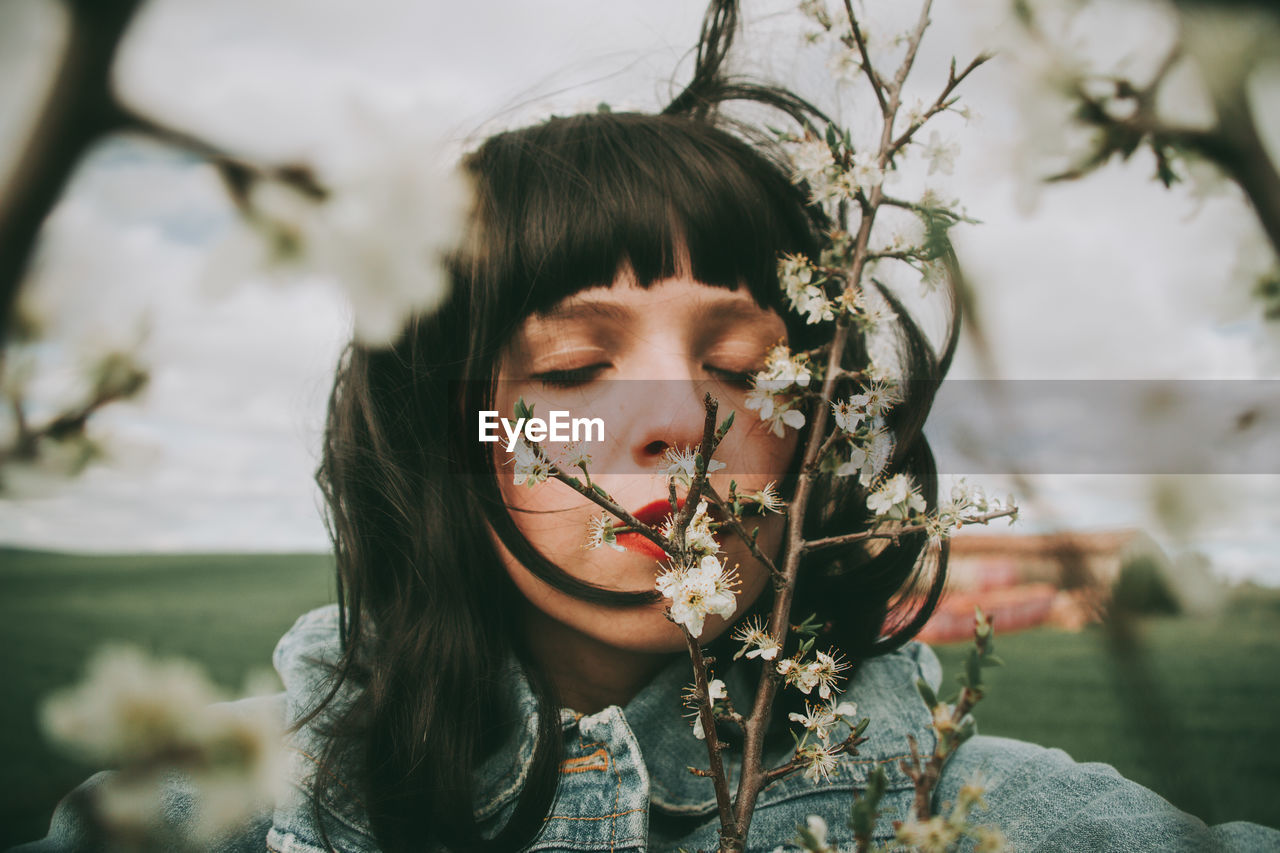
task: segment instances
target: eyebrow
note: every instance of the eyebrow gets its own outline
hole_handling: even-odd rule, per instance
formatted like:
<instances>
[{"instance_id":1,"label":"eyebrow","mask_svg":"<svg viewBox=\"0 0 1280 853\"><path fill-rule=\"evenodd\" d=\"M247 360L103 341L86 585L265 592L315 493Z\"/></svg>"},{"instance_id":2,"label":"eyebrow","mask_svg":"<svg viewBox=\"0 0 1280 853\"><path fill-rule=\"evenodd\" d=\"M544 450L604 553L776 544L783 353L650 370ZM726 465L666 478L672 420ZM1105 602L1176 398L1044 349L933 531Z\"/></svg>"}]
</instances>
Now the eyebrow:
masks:
<instances>
[{"instance_id":1,"label":"eyebrow","mask_svg":"<svg viewBox=\"0 0 1280 853\"><path fill-rule=\"evenodd\" d=\"M596 300L565 300L544 312L538 312L536 316L547 321L569 321L583 319L602 319L625 322L633 318L634 309L608 301ZM736 298L698 299L688 306L691 314L714 315L717 319L738 320L760 320L761 307L753 301L748 303Z\"/></svg>"},{"instance_id":2,"label":"eyebrow","mask_svg":"<svg viewBox=\"0 0 1280 853\"><path fill-rule=\"evenodd\" d=\"M536 316L546 321L565 321L581 319L607 319L621 322L633 318L633 310L610 302L587 300L582 301L563 301L544 312L538 312Z\"/></svg>"}]
</instances>

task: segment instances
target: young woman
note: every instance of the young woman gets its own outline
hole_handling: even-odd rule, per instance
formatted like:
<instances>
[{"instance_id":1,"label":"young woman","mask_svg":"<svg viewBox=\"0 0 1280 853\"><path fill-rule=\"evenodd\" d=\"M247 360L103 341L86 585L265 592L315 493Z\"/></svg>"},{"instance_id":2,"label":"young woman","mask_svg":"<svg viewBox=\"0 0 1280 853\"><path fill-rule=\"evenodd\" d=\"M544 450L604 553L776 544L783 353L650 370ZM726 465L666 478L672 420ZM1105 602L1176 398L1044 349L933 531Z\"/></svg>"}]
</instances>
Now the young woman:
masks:
<instances>
[{"instance_id":1,"label":"young woman","mask_svg":"<svg viewBox=\"0 0 1280 853\"><path fill-rule=\"evenodd\" d=\"M643 520L658 521L667 502L666 455L698 444L706 391L737 416L710 481L720 491L790 490L804 430L773 432L745 402L750 379L779 341L799 350L822 342L831 324L809 324L785 308L776 270L781 253L816 256L825 222L777 156L721 117L717 104L738 97L811 118L817 111L783 91L728 85L719 73L734 18L713 7L693 84L661 115L603 113L562 118L492 137L465 161L479 192L470 241L454 260L452 296L438 312L414 319L393 347L349 347L333 387L320 481L326 495L338 566L338 604L303 616L277 647L275 662L287 688L280 713L290 724L290 788L220 850L322 851L715 849L718 821L711 781L688 771L707 762L680 700L691 673L681 633L666 617L654 584L663 556L638 537L619 537L620 548L582 548L597 506L561 483L517 484L504 446L477 438L481 412L511 417L516 402L602 418L606 437L590 447L592 478ZM835 549L815 552L802 566L794 615L815 615L824 637L852 662L846 695L871 722L866 741L822 782L794 773L763 790L748 839L748 850L775 850L813 813L829 819L832 843L852 841L840 820L877 766L889 778L876 840L886 842L911 803L912 784L898 766L910 734L931 745L930 715L914 684L941 678L930 650L908 641L928 617L943 584L945 560L916 535L881 550ZM1059 750L976 736L948 764L934 798L941 805L981 770L989 809L980 818L1002 829L1016 850L1254 849L1280 844L1278 834L1242 823L1210 828L1102 765L1077 765ZM939 354L889 292L895 310L901 378L912 393L890 413L896 448L886 473L911 472L934 506L937 477L920 427L950 358L956 324ZM732 696L750 696L766 661L734 658L730 626L769 607L768 575L739 541L720 541L741 579L733 615L709 617L702 635ZM866 492L850 478L829 478L802 523L808 537L853 531L866 523ZM83 793L62 806L49 838L28 850L80 849L92 833L75 811ZM752 520L765 553L780 548L782 517L765 514ZM781 709L767 756L783 764L793 747ZM175 826L190 818L194 805L178 785L166 809ZM866 365L866 342L854 335L844 359L850 368Z\"/></svg>"}]
</instances>

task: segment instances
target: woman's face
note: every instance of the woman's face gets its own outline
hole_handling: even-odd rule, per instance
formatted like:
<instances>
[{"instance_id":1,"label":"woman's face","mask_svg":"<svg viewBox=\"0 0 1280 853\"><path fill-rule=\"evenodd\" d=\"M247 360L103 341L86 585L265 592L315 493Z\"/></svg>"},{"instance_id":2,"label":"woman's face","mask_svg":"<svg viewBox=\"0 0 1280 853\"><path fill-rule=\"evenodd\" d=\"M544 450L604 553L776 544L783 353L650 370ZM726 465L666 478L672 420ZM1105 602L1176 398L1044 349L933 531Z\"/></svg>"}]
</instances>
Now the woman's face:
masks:
<instances>
[{"instance_id":1,"label":"woman's face","mask_svg":"<svg viewBox=\"0 0 1280 853\"><path fill-rule=\"evenodd\" d=\"M724 497L734 479L741 494L784 479L798 439L794 431L778 439L744 403L751 375L761 369L770 348L786 339L785 324L775 312L759 307L744 287L732 292L680 276L641 289L628 274L609 287L592 288L567 298L545 313L527 318L502 359L494 405L501 417L512 418L517 399L522 398L539 418L561 410L571 418L601 418L605 439L579 445L591 454L590 477L633 514L648 507L647 519L669 499L663 457L668 449L696 448L702 438L705 413L703 398L708 391L719 401L718 421L735 412L735 423L713 457L727 466L710 475L709 482ZM494 445L501 490L518 527L535 548L574 577L617 591L650 591L665 562L651 543L626 535L627 548L584 549L589 521L600 516L601 508L563 483L551 480L533 486L515 485L505 439ZM595 642L633 652L668 652L685 648L681 630L665 617L663 604L620 609L587 603L549 587L519 563L494 537L509 574L528 601L547 618ZM738 614L751 605L767 583L767 573L736 535L723 533L721 558L740 575ZM765 553L776 554L784 530L781 516L747 517L746 528L760 527L758 541ZM709 616L701 638L704 643L725 630L725 619ZM559 442L545 445L553 454Z\"/></svg>"}]
</instances>

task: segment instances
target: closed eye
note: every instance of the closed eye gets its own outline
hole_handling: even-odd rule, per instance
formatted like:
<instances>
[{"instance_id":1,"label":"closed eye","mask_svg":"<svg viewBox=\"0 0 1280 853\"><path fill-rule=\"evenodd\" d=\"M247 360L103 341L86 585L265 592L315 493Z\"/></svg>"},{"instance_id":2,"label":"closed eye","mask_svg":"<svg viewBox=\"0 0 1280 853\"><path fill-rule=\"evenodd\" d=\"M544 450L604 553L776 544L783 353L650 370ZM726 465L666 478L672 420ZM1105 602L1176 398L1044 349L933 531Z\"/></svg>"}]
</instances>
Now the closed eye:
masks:
<instances>
[{"instance_id":1,"label":"closed eye","mask_svg":"<svg viewBox=\"0 0 1280 853\"><path fill-rule=\"evenodd\" d=\"M720 381L737 388L748 390L752 387L752 381L756 371L743 371L706 365L704 369Z\"/></svg>"},{"instance_id":2,"label":"closed eye","mask_svg":"<svg viewBox=\"0 0 1280 853\"><path fill-rule=\"evenodd\" d=\"M538 380L547 388L571 388L586 384L598 377L602 372L611 366L607 363L597 363L576 368L546 371L538 374L533 374L531 378Z\"/></svg>"}]
</instances>

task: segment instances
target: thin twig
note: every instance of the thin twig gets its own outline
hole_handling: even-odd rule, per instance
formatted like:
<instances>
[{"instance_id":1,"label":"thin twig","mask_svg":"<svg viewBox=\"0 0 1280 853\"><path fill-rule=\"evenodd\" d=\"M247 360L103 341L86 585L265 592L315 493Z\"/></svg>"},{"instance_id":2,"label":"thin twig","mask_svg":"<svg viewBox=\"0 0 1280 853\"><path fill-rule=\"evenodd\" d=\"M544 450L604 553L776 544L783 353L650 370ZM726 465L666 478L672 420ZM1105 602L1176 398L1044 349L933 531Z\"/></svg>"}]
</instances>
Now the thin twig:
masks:
<instances>
[{"instance_id":1,"label":"thin twig","mask_svg":"<svg viewBox=\"0 0 1280 853\"><path fill-rule=\"evenodd\" d=\"M884 532L875 529L809 540L804 543L804 551L810 552L872 539L888 539L897 540L904 535L929 530L928 525L918 523L900 526ZM1016 516L1019 512L1015 507L961 519L963 525L986 524L993 519Z\"/></svg>"},{"instance_id":2,"label":"thin twig","mask_svg":"<svg viewBox=\"0 0 1280 853\"><path fill-rule=\"evenodd\" d=\"M850 0L845 0L844 4L854 39L860 53L862 61L861 65L872 87L883 115L887 117L889 110L883 91L883 82L875 71L870 58L865 39L862 33Z\"/></svg>"},{"instance_id":3,"label":"thin twig","mask_svg":"<svg viewBox=\"0 0 1280 853\"><path fill-rule=\"evenodd\" d=\"M718 739L707 677L707 667L697 640L683 626L682 629L693 665L695 682L698 699L698 713L702 726L710 764L710 776L713 781L721 824L721 845L733 849L743 843L745 835L738 827L746 825L735 823L730 792L721 754L724 747Z\"/></svg>"},{"instance_id":4,"label":"thin twig","mask_svg":"<svg viewBox=\"0 0 1280 853\"><path fill-rule=\"evenodd\" d=\"M760 550L754 537L750 535L732 510L709 483L704 488L707 497L715 507L719 509L726 519L725 523L748 547L753 557L766 567L775 581L783 580L783 575L772 560Z\"/></svg>"}]
</instances>

